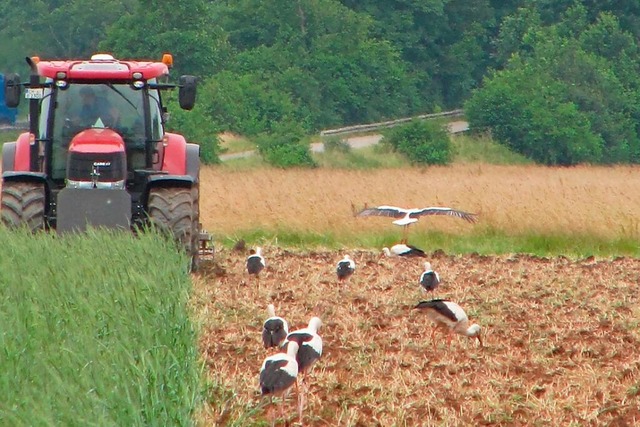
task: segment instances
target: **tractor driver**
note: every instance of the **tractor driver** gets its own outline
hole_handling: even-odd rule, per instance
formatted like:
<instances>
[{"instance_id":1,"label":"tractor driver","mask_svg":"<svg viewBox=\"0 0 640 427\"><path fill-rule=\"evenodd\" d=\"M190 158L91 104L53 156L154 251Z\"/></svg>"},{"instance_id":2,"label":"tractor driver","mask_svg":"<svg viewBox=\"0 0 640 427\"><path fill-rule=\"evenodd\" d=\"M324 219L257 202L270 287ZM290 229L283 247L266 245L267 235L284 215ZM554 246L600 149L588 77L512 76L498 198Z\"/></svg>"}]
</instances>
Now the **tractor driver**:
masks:
<instances>
[{"instance_id":1,"label":"tractor driver","mask_svg":"<svg viewBox=\"0 0 640 427\"><path fill-rule=\"evenodd\" d=\"M75 125L83 127L90 127L95 126L99 118L102 122L104 127L108 127L112 128L116 125L118 117L118 111L109 104L107 100L98 98L95 93L93 88L85 86L80 89L81 104L79 113L72 121Z\"/></svg>"}]
</instances>

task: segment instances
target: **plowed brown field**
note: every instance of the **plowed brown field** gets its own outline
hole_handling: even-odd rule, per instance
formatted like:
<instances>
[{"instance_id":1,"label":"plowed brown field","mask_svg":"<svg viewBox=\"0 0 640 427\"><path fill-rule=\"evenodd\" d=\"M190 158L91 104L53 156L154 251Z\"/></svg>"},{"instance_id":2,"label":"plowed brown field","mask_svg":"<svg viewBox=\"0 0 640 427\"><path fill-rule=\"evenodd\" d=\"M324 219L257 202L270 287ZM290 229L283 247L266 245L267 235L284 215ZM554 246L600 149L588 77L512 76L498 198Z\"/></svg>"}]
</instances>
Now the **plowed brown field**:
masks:
<instances>
[{"instance_id":1,"label":"plowed brown field","mask_svg":"<svg viewBox=\"0 0 640 427\"><path fill-rule=\"evenodd\" d=\"M202 425L267 425L258 389L258 370L267 353L261 348L260 331L270 301L293 328L303 327L314 314L323 319L324 354L310 377L311 391L304 418L304 426L468 426L476 425L557 426L631 426L639 422L640 368L639 301L640 261L628 258L596 259L536 258L525 255L481 256L431 253L428 259L444 281L435 294L458 302L483 329L484 347L465 337L455 336L450 349L440 332L430 341L431 324L411 307L426 297L417 285L423 261L384 258L376 251L290 251L270 245L263 249L268 265L258 285L244 273L246 251L221 250L195 279L193 307L202 327L200 343L211 386L211 400L198 416ZM350 215L349 205L317 213L317 193L324 193L328 204L336 204L337 183L347 184L346 196L382 203L385 194L396 198L385 202L408 206L428 204L444 204L448 193L461 202L469 195L470 210L482 211L485 220L502 227L513 225L556 229L587 230L592 227L602 233L621 233L618 222L637 217L639 200L638 169L536 169L486 169L474 176L469 165L455 177L450 168L439 170L451 180L448 186L433 172L398 172L385 182L377 171L371 175L341 172L334 179L322 173L296 172L289 176L258 172L244 176L209 170L203 174L203 222L211 229L231 235L243 226L242 216L267 228L287 217L292 219L292 227L305 226L286 214L286 207L295 206L296 217L307 215L307 224L320 230L328 224L341 224L340 215ZM351 254L358 267L347 286L338 286L333 267L345 252ZM422 173L424 186L435 183L420 196L397 184L400 179ZM278 419L278 425L298 425L293 394L285 403L287 419ZM260 198L256 188L263 184L270 190ZM511 175L511 182L496 174L501 171Z\"/></svg>"}]
</instances>

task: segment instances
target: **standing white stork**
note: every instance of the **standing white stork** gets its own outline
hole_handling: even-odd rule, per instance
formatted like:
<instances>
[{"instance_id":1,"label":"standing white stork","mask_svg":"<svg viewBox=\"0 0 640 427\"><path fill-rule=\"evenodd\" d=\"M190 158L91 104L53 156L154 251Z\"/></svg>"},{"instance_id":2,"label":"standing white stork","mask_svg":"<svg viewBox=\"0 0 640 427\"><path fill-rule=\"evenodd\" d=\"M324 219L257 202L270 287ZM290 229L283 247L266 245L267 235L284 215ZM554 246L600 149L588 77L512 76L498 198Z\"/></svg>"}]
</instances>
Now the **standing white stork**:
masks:
<instances>
[{"instance_id":1,"label":"standing white stork","mask_svg":"<svg viewBox=\"0 0 640 427\"><path fill-rule=\"evenodd\" d=\"M427 215L443 215L457 217L474 224L477 220L477 215L472 213L465 212L447 207L432 207L407 209L393 206L382 205L377 207L365 208L358 212L357 216L367 217L368 216L380 216L398 218L391 223L403 227L403 237L400 243L406 243L409 224L410 225L417 222L420 217Z\"/></svg>"},{"instance_id":2,"label":"standing white stork","mask_svg":"<svg viewBox=\"0 0 640 427\"><path fill-rule=\"evenodd\" d=\"M432 292L438 287L440 283L440 279L438 273L432 269L430 262L425 262L424 265L425 270L421 275L419 281L420 285L421 285L425 292Z\"/></svg>"},{"instance_id":3,"label":"standing white stork","mask_svg":"<svg viewBox=\"0 0 640 427\"><path fill-rule=\"evenodd\" d=\"M451 331L461 335L477 338L481 346L483 345L480 333L482 328L477 324L473 324L469 326L469 320L464 310L457 304L453 302L441 299L432 299L434 300L423 301L419 302L414 308L425 312L428 318L437 325L433 330L431 334L432 342L436 328L441 327L449 327L448 342L449 347L451 343Z\"/></svg>"},{"instance_id":4,"label":"standing white stork","mask_svg":"<svg viewBox=\"0 0 640 427\"><path fill-rule=\"evenodd\" d=\"M246 268L249 275L255 277L259 288L259 276L261 272L266 266L265 260L262 255L262 251L261 247L257 247L255 250L251 250L251 254L247 257L246 264Z\"/></svg>"},{"instance_id":5,"label":"standing white stork","mask_svg":"<svg viewBox=\"0 0 640 427\"><path fill-rule=\"evenodd\" d=\"M336 272L338 279L340 282L344 281L350 277L355 271L356 267L354 260L351 259L349 255L345 255L343 259L338 262L336 268Z\"/></svg>"},{"instance_id":6,"label":"standing white stork","mask_svg":"<svg viewBox=\"0 0 640 427\"><path fill-rule=\"evenodd\" d=\"M390 248L386 247L382 248L384 254L388 257L427 257L423 250L411 245L401 244L396 244Z\"/></svg>"},{"instance_id":7,"label":"standing white stork","mask_svg":"<svg viewBox=\"0 0 640 427\"><path fill-rule=\"evenodd\" d=\"M280 408L280 415L284 418L284 402L287 392L293 385L297 385L297 379L299 370L296 358L299 346L295 341L287 342L286 353L277 353L266 358L263 362L260 371L260 386L262 396L270 396L273 404L273 397L281 396L283 401ZM275 424L275 414L271 418L273 427Z\"/></svg>"},{"instance_id":8,"label":"standing white stork","mask_svg":"<svg viewBox=\"0 0 640 427\"><path fill-rule=\"evenodd\" d=\"M285 344L291 341L298 343L299 347L296 358L298 365L299 379L298 414L300 422L302 422L302 414L305 401L305 395L308 387L305 381L306 375L322 355L323 347L322 338L318 335L318 331L322 324L321 318L317 317L311 318L307 327L289 333Z\"/></svg>"},{"instance_id":9,"label":"standing white stork","mask_svg":"<svg viewBox=\"0 0 640 427\"><path fill-rule=\"evenodd\" d=\"M280 348L284 342L288 333L288 322L283 318L275 315L275 308L273 304L269 304L267 308L268 313L268 317L263 324L262 337L263 344L266 349L273 348Z\"/></svg>"}]
</instances>

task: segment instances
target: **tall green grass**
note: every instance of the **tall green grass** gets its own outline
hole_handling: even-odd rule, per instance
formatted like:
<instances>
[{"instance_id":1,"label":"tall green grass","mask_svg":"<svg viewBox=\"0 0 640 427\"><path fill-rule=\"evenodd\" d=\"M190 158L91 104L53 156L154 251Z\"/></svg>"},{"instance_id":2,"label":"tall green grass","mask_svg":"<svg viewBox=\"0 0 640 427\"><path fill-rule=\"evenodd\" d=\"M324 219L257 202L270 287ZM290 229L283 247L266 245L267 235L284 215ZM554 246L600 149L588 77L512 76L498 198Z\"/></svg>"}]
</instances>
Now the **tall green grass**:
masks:
<instances>
[{"instance_id":1,"label":"tall green grass","mask_svg":"<svg viewBox=\"0 0 640 427\"><path fill-rule=\"evenodd\" d=\"M507 147L496 142L486 135L481 135L459 134L450 138L455 149L454 162L475 163L480 162L489 164L504 165L518 165L533 164L533 161L519 154L512 151Z\"/></svg>"},{"instance_id":2,"label":"tall green grass","mask_svg":"<svg viewBox=\"0 0 640 427\"><path fill-rule=\"evenodd\" d=\"M348 147L342 150L334 149L330 149L320 153L313 153L313 157L320 167L337 169L358 170L365 170L385 168L399 168L411 166L409 161L400 154L393 152L389 146L379 143L373 146L355 149Z\"/></svg>"},{"instance_id":3,"label":"tall green grass","mask_svg":"<svg viewBox=\"0 0 640 427\"><path fill-rule=\"evenodd\" d=\"M0 336L0 425L130 426L139 425L190 425L200 394L197 336L186 306L192 281L186 271L187 261L172 243L151 233L135 237L129 233L91 232L81 235L32 234L0 228Z\"/></svg>"},{"instance_id":4,"label":"tall green grass","mask_svg":"<svg viewBox=\"0 0 640 427\"><path fill-rule=\"evenodd\" d=\"M413 230L409 235L409 244L416 246L428 252L441 250L449 254L470 254L493 255L523 253L538 256L566 256L576 258L584 258L589 256L606 257L627 256L640 258L640 243L632 236L609 239L594 235L559 234L551 235L532 232L528 233L512 234L490 227L481 227L468 234L453 234L434 231L423 231ZM285 247L303 249L326 249L337 250L347 248L358 248L376 250L398 243L402 236L399 230L383 231L373 234L340 234L280 229L276 230L265 230L247 229L222 240L217 243L230 248L238 239L244 239L249 245L274 245Z\"/></svg>"}]
</instances>

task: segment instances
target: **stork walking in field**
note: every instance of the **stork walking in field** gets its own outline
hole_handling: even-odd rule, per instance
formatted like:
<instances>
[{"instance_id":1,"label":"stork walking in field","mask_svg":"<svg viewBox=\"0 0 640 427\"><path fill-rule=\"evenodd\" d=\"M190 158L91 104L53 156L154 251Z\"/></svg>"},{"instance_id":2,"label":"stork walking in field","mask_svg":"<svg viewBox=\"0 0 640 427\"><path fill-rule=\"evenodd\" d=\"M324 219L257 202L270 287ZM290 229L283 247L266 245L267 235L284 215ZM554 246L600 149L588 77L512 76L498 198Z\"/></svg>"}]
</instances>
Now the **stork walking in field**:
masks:
<instances>
[{"instance_id":1,"label":"stork walking in field","mask_svg":"<svg viewBox=\"0 0 640 427\"><path fill-rule=\"evenodd\" d=\"M352 276L355 271L356 267L354 260L351 259L349 255L345 255L343 259L338 262L336 268L336 272L339 283L345 281Z\"/></svg>"},{"instance_id":2,"label":"stork walking in field","mask_svg":"<svg viewBox=\"0 0 640 427\"><path fill-rule=\"evenodd\" d=\"M259 246L255 250L251 250L251 254L247 258L246 263L246 267L247 271L250 276L254 276L257 282L259 288L259 276L262 271L266 266L265 260L262 254L262 250Z\"/></svg>"},{"instance_id":3,"label":"stork walking in field","mask_svg":"<svg viewBox=\"0 0 640 427\"><path fill-rule=\"evenodd\" d=\"M403 236L401 243L407 243L408 228L411 224L416 223L420 217L428 215L442 215L460 218L468 222L473 223L477 222L477 215L472 213L465 212L447 207L432 207L407 209L393 206L382 205L377 207L367 208L366 207L357 213L357 216L365 217L372 216L378 216L398 218L391 223L403 227Z\"/></svg>"},{"instance_id":4,"label":"stork walking in field","mask_svg":"<svg viewBox=\"0 0 640 427\"><path fill-rule=\"evenodd\" d=\"M286 353L277 353L266 358L263 362L260 371L260 387L262 396L269 396L273 405L273 397L282 397L282 402L280 408L280 415L284 419L284 401L289 390L295 385L297 388L298 366L296 358L299 346L295 341L287 342L286 349ZM272 427L275 425L275 413L270 417L272 422ZM269 408L269 412L273 413L273 409Z\"/></svg>"},{"instance_id":5,"label":"stork walking in field","mask_svg":"<svg viewBox=\"0 0 640 427\"><path fill-rule=\"evenodd\" d=\"M299 346L296 358L298 364L299 380L298 411L299 421L302 422L303 410L306 399L305 398L308 388L306 381L306 376L311 369L320 358L322 356L323 346L322 338L318 335L318 331L322 324L320 317L313 317L306 328L290 332L287 336L285 344L292 341L296 342Z\"/></svg>"},{"instance_id":6,"label":"stork walking in field","mask_svg":"<svg viewBox=\"0 0 640 427\"><path fill-rule=\"evenodd\" d=\"M275 348L280 348L284 342L288 333L288 322L283 318L275 315L275 308L273 304L269 304L267 309L269 317L265 321L263 325L262 336L263 345L266 349Z\"/></svg>"},{"instance_id":7,"label":"stork walking in field","mask_svg":"<svg viewBox=\"0 0 640 427\"><path fill-rule=\"evenodd\" d=\"M419 302L414 308L423 311L427 316L436 326L432 331L431 335L432 341L437 328L448 328L448 345L451 346L451 334L452 332L469 337L475 337L482 347L483 344L480 333L482 328L477 324L469 325L469 320L464 310L457 304L451 301L440 299L434 299L432 300Z\"/></svg>"},{"instance_id":8,"label":"stork walking in field","mask_svg":"<svg viewBox=\"0 0 640 427\"><path fill-rule=\"evenodd\" d=\"M438 273L433 270L431 266L430 262L425 262L424 265L425 270L421 275L419 281L421 286L425 292L433 292L438 287L440 283L440 279Z\"/></svg>"}]
</instances>

